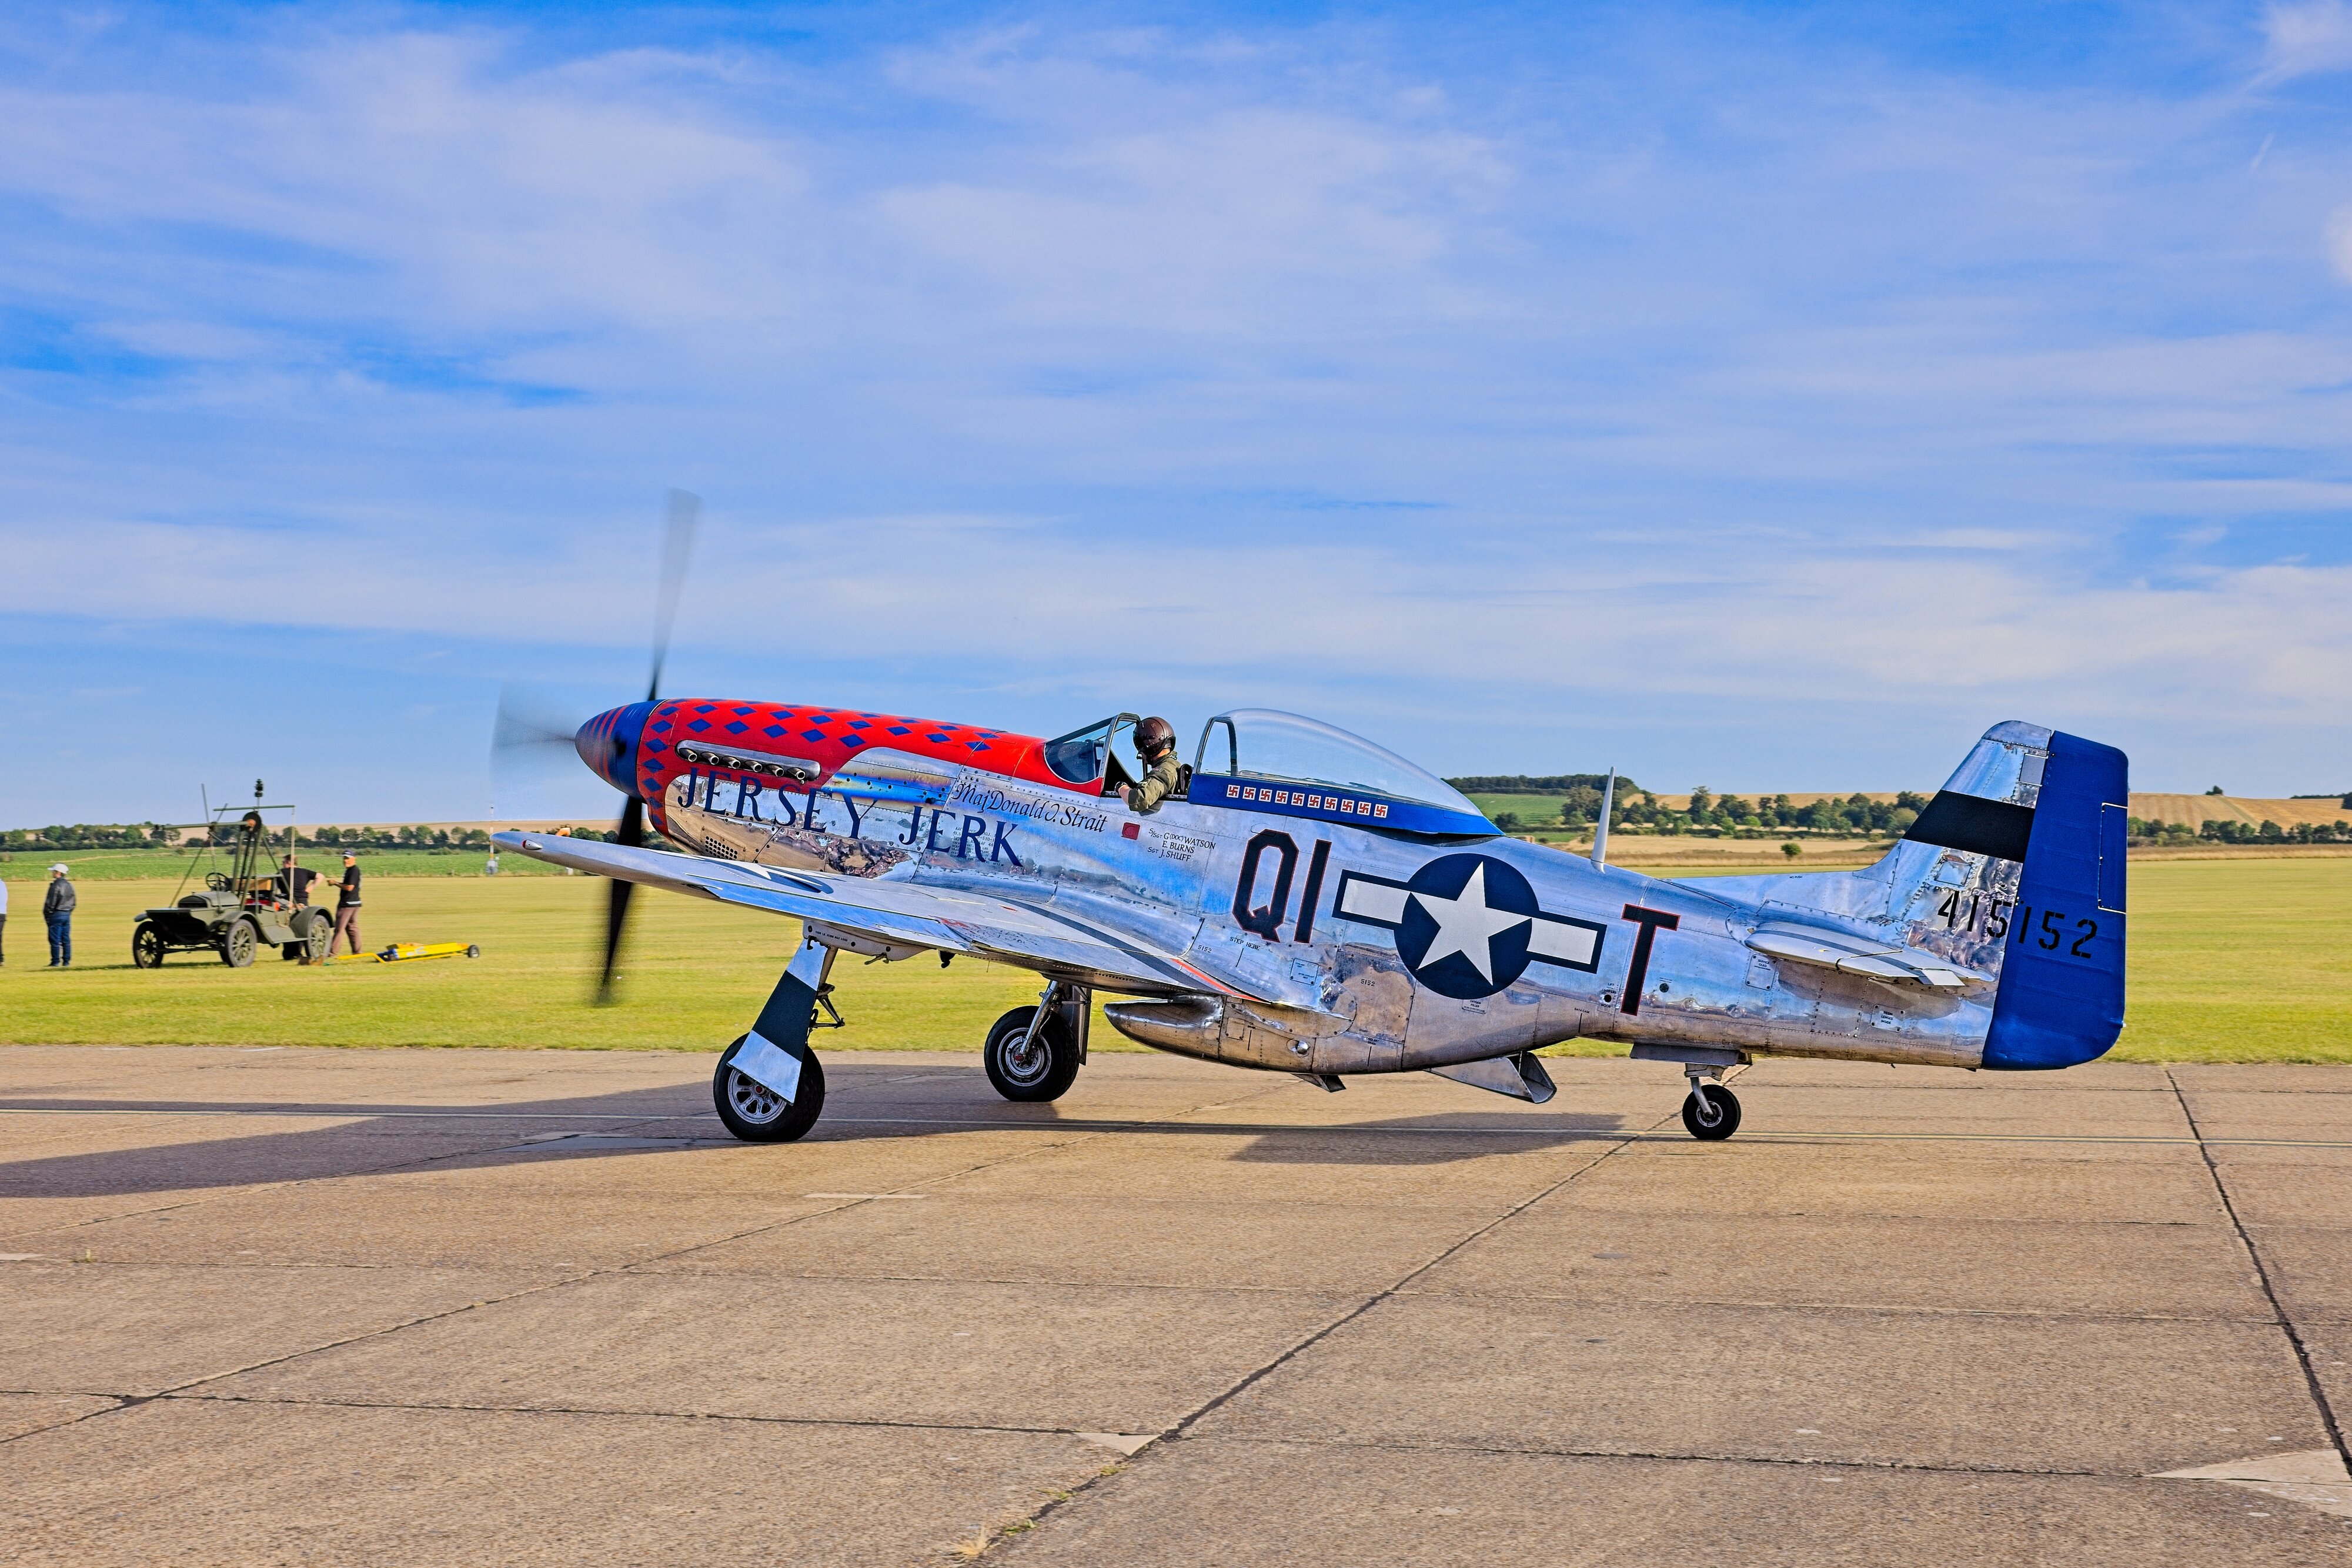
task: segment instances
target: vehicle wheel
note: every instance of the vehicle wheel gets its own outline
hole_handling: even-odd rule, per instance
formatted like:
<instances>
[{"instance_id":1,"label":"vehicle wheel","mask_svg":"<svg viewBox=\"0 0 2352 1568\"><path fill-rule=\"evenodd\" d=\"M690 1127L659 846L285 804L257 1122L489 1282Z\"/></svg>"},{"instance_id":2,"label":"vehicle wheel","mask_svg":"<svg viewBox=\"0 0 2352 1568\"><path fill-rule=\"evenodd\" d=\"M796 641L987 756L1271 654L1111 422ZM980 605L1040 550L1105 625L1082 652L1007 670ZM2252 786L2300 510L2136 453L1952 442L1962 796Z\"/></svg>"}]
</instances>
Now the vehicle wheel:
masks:
<instances>
[{"instance_id":1,"label":"vehicle wheel","mask_svg":"<svg viewBox=\"0 0 2352 1568\"><path fill-rule=\"evenodd\" d=\"M1682 1113L1684 1124L1692 1136L1702 1141L1718 1141L1729 1138L1740 1124L1741 1112L1738 1101L1728 1089L1719 1084L1708 1083L1685 1099Z\"/></svg>"},{"instance_id":2,"label":"vehicle wheel","mask_svg":"<svg viewBox=\"0 0 2352 1568\"><path fill-rule=\"evenodd\" d=\"M1038 1009L1033 1006L1015 1009L1003 1015L991 1030L983 1049L984 1066L993 1088L1008 1101L1034 1103L1055 1101L1071 1087L1078 1068L1077 1054L1056 1023L1049 1022L1024 1050L1024 1037Z\"/></svg>"},{"instance_id":3,"label":"vehicle wheel","mask_svg":"<svg viewBox=\"0 0 2352 1568\"><path fill-rule=\"evenodd\" d=\"M134 967L141 968L159 968L164 959L166 949L159 930L152 922L142 922L134 930L131 949Z\"/></svg>"},{"instance_id":4,"label":"vehicle wheel","mask_svg":"<svg viewBox=\"0 0 2352 1568\"><path fill-rule=\"evenodd\" d=\"M798 1100L787 1103L765 1086L732 1069L731 1061L749 1036L739 1036L720 1059L714 1074L714 1102L720 1119L733 1136L750 1142L791 1142L806 1135L819 1118L826 1091L822 1065L813 1051L803 1059Z\"/></svg>"},{"instance_id":5,"label":"vehicle wheel","mask_svg":"<svg viewBox=\"0 0 2352 1568\"><path fill-rule=\"evenodd\" d=\"M322 914L313 916L301 951L311 963L322 963L328 956L333 935L333 920Z\"/></svg>"},{"instance_id":6,"label":"vehicle wheel","mask_svg":"<svg viewBox=\"0 0 2352 1568\"><path fill-rule=\"evenodd\" d=\"M241 918L231 923L221 938L220 950L224 962L233 967L247 967L252 964L258 945L257 934L251 922Z\"/></svg>"},{"instance_id":7,"label":"vehicle wheel","mask_svg":"<svg viewBox=\"0 0 2352 1568\"><path fill-rule=\"evenodd\" d=\"M478 946L469 944L466 949L464 956L470 959L477 958L480 956Z\"/></svg>"}]
</instances>

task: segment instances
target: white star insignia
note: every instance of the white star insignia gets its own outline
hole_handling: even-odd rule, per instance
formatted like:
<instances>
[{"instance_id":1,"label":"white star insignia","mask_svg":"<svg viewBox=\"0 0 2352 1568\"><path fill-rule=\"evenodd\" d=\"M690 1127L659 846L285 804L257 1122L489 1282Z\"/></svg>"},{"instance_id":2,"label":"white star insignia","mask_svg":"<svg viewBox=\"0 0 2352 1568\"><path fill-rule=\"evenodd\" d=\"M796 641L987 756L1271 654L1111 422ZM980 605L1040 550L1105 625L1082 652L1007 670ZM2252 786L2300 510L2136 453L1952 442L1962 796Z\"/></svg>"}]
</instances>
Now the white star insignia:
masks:
<instances>
[{"instance_id":1,"label":"white star insignia","mask_svg":"<svg viewBox=\"0 0 2352 1568\"><path fill-rule=\"evenodd\" d=\"M1449 900L1417 892L1412 894L1437 923L1439 928L1418 967L1423 968L1455 952L1465 955L1486 980L1492 981L1491 942L1495 936L1529 921L1530 916L1489 907L1485 897L1483 863L1475 870L1458 897Z\"/></svg>"}]
</instances>

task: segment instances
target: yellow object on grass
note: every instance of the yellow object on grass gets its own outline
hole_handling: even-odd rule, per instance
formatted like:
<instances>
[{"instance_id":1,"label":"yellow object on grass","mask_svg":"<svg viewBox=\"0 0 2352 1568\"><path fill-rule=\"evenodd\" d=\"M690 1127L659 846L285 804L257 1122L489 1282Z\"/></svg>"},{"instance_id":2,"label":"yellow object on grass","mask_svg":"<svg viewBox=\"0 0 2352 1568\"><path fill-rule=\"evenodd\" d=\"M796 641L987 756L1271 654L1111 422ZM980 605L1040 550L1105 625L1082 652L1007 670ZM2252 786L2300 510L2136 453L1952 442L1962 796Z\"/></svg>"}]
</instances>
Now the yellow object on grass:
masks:
<instances>
[{"instance_id":1,"label":"yellow object on grass","mask_svg":"<svg viewBox=\"0 0 2352 1568\"><path fill-rule=\"evenodd\" d=\"M351 954L329 959L330 964L387 963L423 959L457 957L478 957L478 946L463 943L419 944L415 943L397 943L382 949L365 953Z\"/></svg>"}]
</instances>

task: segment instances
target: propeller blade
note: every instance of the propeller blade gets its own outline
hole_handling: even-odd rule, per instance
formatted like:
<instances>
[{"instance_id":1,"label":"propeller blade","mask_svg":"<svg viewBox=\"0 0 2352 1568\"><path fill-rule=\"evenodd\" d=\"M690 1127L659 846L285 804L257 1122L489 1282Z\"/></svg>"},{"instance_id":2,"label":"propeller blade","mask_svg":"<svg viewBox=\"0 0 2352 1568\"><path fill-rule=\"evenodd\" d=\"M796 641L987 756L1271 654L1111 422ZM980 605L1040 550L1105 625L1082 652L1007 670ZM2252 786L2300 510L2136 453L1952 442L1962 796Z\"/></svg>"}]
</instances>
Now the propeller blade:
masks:
<instances>
[{"instance_id":1,"label":"propeller blade","mask_svg":"<svg viewBox=\"0 0 2352 1568\"><path fill-rule=\"evenodd\" d=\"M608 880L608 903L605 942L596 998L600 1004L613 1001L615 970L634 883L616 877ZM643 802L633 795L625 802L616 829L620 843L629 847L643 846Z\"/></svg>"},{"instance_id":2,"label":"propeller blade","mask_svg":"<svg viewBox=\"0 0 2352 1568\"><path fill-rule=\"evenodd\" d=\"M581 720L524 688L509 684L501 690L491 738L489 758L494 800L513 810L518 796L532 800L551 782L572 779L579 761L573 738Z\"/></svg>"},{"instance_id":3,"label":"propeller blade","mask_svg":"<svg viewBox=\"0 0 2352 1568\"><path fill-rule=\"evenodd\" d=\"M702 503L698 495L673 488L667 494L667 512L647 700L658 698L662 673Z\"/></svg>"},{"instance_id":4,"label":"propeller blade","mask_svg":"<svg viewBox=\"0 0 2352 1568\"><path fill-rule=\"evenodd\" d=\"M667 494L667 508L646 701L658 700L663 671L702 506L699 496L673 488ZM600 1004L613 1001L615 974L634 883L614 877L609 883L605 942L596 998ZM644 802L633 794L625 799L615 833L624 846L642 847L644 841Z\"/></svg>"},{"instance_id":5,"label":"propeller blade","mask_svg":"<svg viewBox=\"0 0 2352 1568\"><path fill-rule=\"evenodd\" d=\"M553 705L510 683L501 689L491 740L493 754L529 756L554 750L572 752L579 721L558 710Z\"/></svg>"}]
</instances>

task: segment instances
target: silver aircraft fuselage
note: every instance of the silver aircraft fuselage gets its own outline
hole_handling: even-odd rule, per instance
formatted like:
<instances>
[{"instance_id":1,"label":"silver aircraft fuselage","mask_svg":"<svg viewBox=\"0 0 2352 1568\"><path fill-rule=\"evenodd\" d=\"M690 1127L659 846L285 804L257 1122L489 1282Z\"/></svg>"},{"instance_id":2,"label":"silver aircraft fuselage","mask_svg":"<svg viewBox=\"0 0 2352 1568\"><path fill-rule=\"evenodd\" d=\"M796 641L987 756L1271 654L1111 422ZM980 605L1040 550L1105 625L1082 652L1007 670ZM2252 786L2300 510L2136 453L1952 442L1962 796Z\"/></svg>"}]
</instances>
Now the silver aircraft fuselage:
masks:
<instances>
[{"instance_id":1,"label":"silver aircraft fuselage","mask_svg":"<svg viewBox=\"0 0 2352 1568\"><path fill-rule=\"evenodd\" d=\"M1139 998L1106 1010L1121 1032L1160 1049L1255 1068L1335 1075L1443 1068L1575 1039L1974 1068L1981 1062L2017 892L2017 862L1906 841L1864 872L1667 881L1505 836L1416 837L1339 819L1318 789L1287 791L1209 779L1151 813L931 757L866 752L810 795L751 787L723 768L695 768L667 780L655 809L666 833L687 849L742 865L805 871L995 897L1170 960L1163 987L1076 966L1034 965L1048 978ZM2045 732L2019 725L2007 743L1988 735L1953 780L1974 796L2031 803ZM855 951L904 952L813 927L811 937Z\"/></svg>"}]
</instances>

